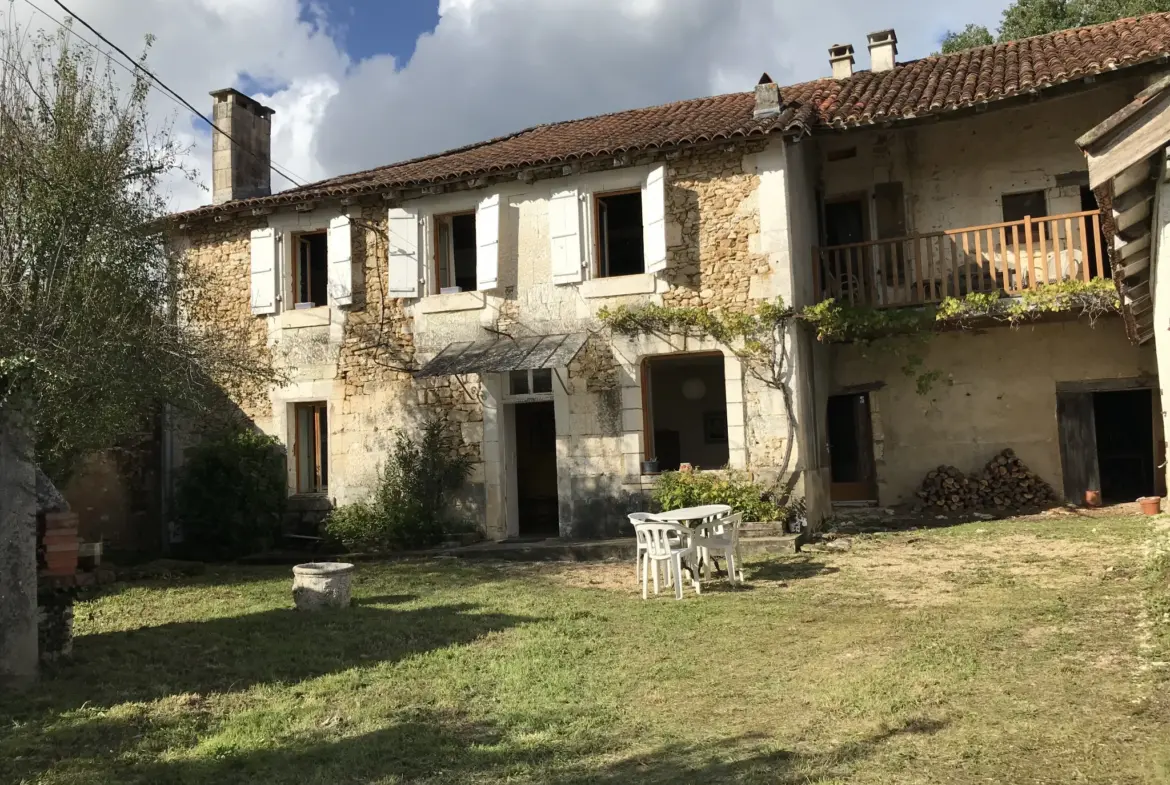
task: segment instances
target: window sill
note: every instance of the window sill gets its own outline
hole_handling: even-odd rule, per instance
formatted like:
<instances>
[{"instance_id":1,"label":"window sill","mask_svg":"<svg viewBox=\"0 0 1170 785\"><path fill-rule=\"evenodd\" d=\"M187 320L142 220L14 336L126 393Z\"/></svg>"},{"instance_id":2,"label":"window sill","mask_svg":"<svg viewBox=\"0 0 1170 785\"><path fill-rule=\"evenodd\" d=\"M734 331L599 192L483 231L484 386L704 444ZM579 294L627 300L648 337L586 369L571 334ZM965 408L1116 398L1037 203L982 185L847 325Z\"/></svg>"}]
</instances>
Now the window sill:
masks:
<instances>
[{"instance_id":1,"label":"window sill","mask_svg":"<svg viewBox=\"0 0 1170 785\"><path fill-rule=\"evenodd\" d=\"M280 325L282 329L292 329L327 326L330 324L330 308L326 306L319 306L309 309L291 309L283 311L280 317Z\"/></svg>"},{"instance_id":2,"label":"window sill","mask_svg":"<svg viewBox=\"0 0 1170 785\"><path fill-rule=\"evenodd\" d=\"M474 291L449 294L431 295L422 298L419 302L419 309L422 314L479 310L486 307L486 295L482 292Z\"/></svg>"},{"instance_id":3,"label":"window sill","mask_svg":"<svg viewBox=\"0 0 1170 785\"><path fill-rule=\"evenodd\" d=\"M587 299L602 298L655 293L657 286L657 277L651 273L643 273L631 275L591 279L583 282L580 289L582 296Z\"/></svg>"}]
</instances>

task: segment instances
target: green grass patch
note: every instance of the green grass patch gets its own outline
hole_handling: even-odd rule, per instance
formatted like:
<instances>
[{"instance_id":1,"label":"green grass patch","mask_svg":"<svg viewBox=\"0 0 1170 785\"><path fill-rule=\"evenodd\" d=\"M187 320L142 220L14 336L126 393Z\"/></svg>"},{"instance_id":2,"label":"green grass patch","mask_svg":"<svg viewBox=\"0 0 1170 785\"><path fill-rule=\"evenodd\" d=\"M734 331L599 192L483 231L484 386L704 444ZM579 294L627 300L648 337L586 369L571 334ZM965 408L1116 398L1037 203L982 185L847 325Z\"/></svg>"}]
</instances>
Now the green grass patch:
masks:
<instances>
[{"instance_id":1,"label":"green grass patch","mask_svg":"<svg viewBox=\"0 0 1170 785\"><path fill-rule=\"evenodd\" d=\"M1170 744L1167 709L1142 677L1141 596L1156 580L1139 568L1148 522L1128 518L1087 521L1010 521L856 538L853 551L779 557L749 562L744 591L716 583L703 596L643 602L633 584L633 564L567 565L481 564L441 560L359 565L353 608L334 614L306 615L291 610L291 574L282 568L224 568L192 580L124 586L77 606L76 661L48 673L36 691L0 702L0 782L75 785L106 783L668 783L1159 782Z\"/></svg>"}]
</instances>

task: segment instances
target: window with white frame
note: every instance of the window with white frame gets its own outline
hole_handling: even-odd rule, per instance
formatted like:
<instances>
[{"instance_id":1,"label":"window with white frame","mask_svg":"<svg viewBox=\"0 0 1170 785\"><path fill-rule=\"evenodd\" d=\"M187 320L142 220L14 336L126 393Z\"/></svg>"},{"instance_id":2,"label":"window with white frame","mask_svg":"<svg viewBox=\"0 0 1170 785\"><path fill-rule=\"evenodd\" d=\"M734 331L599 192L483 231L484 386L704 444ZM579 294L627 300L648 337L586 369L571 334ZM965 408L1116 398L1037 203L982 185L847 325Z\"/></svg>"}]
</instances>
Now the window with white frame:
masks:
<instances>
[{"instance_id":1,"label":"window with white frame","mask_svg":"<svg viewBox=\"0 0 1170 785\"><path fill-rule=\"evenodd\" d=\"M540 369L515 370L508 373L508 398L539 396L551 396L553 389L552 370L547 368Z\"/></svg>"},{"instance_id":2,"label":"window with white frame","mask_svg":"<svg viewBox=\"0 0 1170 785\"><path fill-rule=\"evenodd\" d=\"M475 291L477 287L477 270L476 214L474 210L466 212L438 215L433 218L434 232L433 244L434 252L434 269L438 293L450 293L462 291Z\"/></svg>"},{"instance_id":3,"label":"window with white frame","mask_svg":"<svg viewBox=\"0 0 1170 785\"><path fill-rule=\"evenodd\" d=\"M310 231L283 231L273 226L252 231L250 242L251 272L251 311L257 315L277 314L281 308L307 308L330 305L349 306L353 301L352 240L350 217L342 213L322 222L321 228L309 227Z\"/></svg>"},{"instance_id":4,"label":"window with white frame","mask_svg":"<svg viewBox=\"0 0 1170 785\"><path fill-rule=\"evenodd\" d=\"M309 402L294 404L294 433L293 448L296 471L296 492L303 494L322 494L328 491L328 438L329 434L326 402Z\"/></svg>"},{"instance_id":5,"label":"window with white frame","mask_svg":"<svg viewBox=\"0 0 1170 785\"><path fill-rule=\"evenodd\" d=\"M586 276L597 278L661 272L667 263L666 236L665 166L659 166L649 171L638 187L636 179L623 183L624 176L585 181L580 185L553 188L548 202L552 279L555 284L578 283Z\"/></svg>"},{"instance_id":6,"label":"window with white frame","mask_svg":"<svg viewBox=\"0 0 1170 785\"><path fill-rule=\"evenodd\" d=\"M645 273L644 234L641 189L594 194L595 277L608 277Z\"/></svg>"}]
</instances>

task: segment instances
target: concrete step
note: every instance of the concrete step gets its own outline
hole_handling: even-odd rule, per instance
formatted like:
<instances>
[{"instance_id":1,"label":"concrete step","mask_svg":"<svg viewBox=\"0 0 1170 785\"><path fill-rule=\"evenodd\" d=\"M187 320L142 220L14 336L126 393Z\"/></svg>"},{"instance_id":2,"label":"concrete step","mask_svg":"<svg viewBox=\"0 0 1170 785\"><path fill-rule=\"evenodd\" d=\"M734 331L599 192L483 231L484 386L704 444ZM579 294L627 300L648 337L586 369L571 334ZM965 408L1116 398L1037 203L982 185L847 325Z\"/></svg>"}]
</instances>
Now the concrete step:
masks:
<instances>
[{"instance_id":1,"label":"concrete step","mask_svg":"<svg viewBox=\"0 0 1170 785\"><path fill-rule=\"evenodd\" d=\"M441 555L472 559L523 561L566 561L573 562L611 560L632 560L635 556L635 542L632 537L604 540L591 540L569 541L557 539L521 543L495 542L445 550ZM797 553L797 534L772 536L759 536L741 539L740 548L742 555Z\"/></svg>"},{"instance_id":2,"label":"concrete step","mask_svg":"<svg viewBox=\"0 0 1170 785\"><path fill-rule=\"evenodd\" d=\"M784 531L783 523L775 522L767 522L763 523L755 522L750 523L742 523L740 527L740 534L741 540L746 539L753 539L763 537L775 537L784 536L788 533Z\"/></svg>"}]
</instances>

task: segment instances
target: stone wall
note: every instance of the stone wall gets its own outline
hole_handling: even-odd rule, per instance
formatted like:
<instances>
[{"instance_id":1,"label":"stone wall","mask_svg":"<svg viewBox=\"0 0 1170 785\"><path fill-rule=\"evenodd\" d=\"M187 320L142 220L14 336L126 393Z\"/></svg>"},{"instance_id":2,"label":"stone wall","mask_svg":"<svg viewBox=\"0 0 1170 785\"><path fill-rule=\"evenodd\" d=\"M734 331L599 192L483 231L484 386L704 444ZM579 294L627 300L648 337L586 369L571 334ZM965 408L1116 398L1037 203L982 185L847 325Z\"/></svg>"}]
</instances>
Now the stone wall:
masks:
<instances>
[{"instance_id":1,"label":"stone wall","mask_svg":"<svg viewBox=\"0 0 1170 785\"><path fill-rule=\"evenodd\" d=\"M837 390L857 385L884 383L880 390L870 393L880 504L889 505L909 501L927 471L945 463L969 473L981 467L997 452L1010 446L1032 470L1056 489L1063 487L1058 438L1055 394L1057 382L1148 377L1156 374L1155 356L1152 346L1133 347L1126 338L1119 318L1103 318L1092 327L1084 320L944 333L923 344L899 347L880 342L867 346L842 344L832 347L833 388ZM914 376L903 373L908 349L921 354L924 361L921 371L937 371L942 375L925 396L918 393Z\"/></svg>"}]
</instances>

